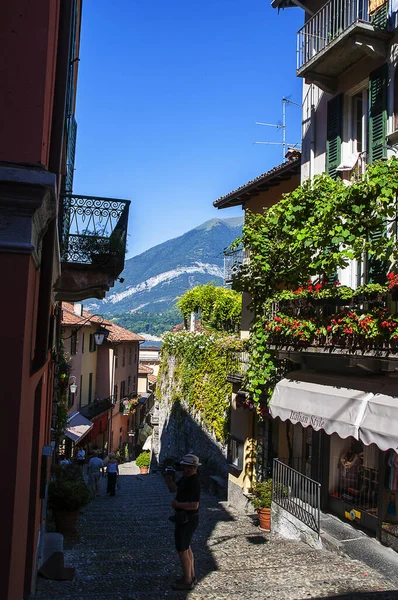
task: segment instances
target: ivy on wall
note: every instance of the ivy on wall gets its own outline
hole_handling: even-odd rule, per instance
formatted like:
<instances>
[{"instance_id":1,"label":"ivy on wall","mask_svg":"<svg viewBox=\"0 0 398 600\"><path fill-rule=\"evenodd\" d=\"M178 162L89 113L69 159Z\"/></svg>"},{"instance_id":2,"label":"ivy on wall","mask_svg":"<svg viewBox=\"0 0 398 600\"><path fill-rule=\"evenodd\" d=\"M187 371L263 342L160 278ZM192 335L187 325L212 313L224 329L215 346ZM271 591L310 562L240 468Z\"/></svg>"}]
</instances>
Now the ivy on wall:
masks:
<instances>
[{"instance_id":1,"label":"ivy on wall","mask_svg":"<svg viewBox=\"0 0 398 600\"><path fill-rule=\"evenodd\" d=\"M226 381L229 358L232 352L243 351L245 342L235 336L226 334L207 331L190 333L186 331L166 333L163 338L158 384L156 395L160 402L167 397L172 405L171 410L183 404L189 408L190 412L212 432L219 441L225 441L228 433L229 404L232 391L232 384ZM169 366L171 361L175 361L174 371L171 378L169 372Z\"/></svg>"},{"instance_id":2,"label":"ivy on wall","mask_svg":"<svg viewBox=\"0 0 398 600\"><path fill-rule=\"evenodd\" d=\"M368 314L367 296L388 294L395 279L395 264L398 248L396 230L398 182L398 159L392 158L387 161L378 161L368 167L365 175L355 175L349 186L324 174L317 176L284 196L281 201L259 214L247 213L242 235L232 245L232 249L242 245L249 252L250 260L242 266L234 278L234 289L247 291L251 296L251 309L254 315L250 343L250 363L247 375L246 387L259 411L283 373L283 364L277 360L273 348L278 334L285 336L286 343L290 343L299 330L294 329L295 325L286 314L279 315L278 311L285 311L286 303L304 299L311 301L333 299L336 304L356 304L363 308L358 312L338 330L339 338L345 337L348 346L355 337L365 343L374 337L389 345L395 344L395 318L390 314L387 301L382 315ZM342 287L338 292L333 285L338 268L347 268L353 259L361 260L365 254L370 262L389 267L390 273L387 282L373 283L358 290ZM322 343L323 330L338 324L339 314L344 308L339 308L334 316L336 323L307 319L302 325L303 331L296 341L310 344L318 335L318 342ZM372 328L361 327L364 322L372 322ZM279 316L283 322L275 322L275 315ZM390 326L381 326L386 321Z\"/></svg>"}]
</instances>

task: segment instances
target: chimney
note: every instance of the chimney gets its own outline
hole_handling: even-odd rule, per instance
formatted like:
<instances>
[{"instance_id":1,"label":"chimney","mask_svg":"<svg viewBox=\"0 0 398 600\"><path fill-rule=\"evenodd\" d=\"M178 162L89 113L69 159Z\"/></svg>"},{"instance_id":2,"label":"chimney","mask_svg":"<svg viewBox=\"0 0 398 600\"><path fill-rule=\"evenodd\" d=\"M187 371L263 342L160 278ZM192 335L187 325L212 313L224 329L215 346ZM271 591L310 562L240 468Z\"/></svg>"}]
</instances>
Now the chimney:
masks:
<instances>
[{"instance_id":1,"label":"chimney","mask_svg":"<svg viewBox=\"0 0 398 600\"><path fill-rule=\"evenodd\" d=\"M78 316L83 316L83 304L81 303L74 303L74 313Z\"/></svg>"}]
</instances>

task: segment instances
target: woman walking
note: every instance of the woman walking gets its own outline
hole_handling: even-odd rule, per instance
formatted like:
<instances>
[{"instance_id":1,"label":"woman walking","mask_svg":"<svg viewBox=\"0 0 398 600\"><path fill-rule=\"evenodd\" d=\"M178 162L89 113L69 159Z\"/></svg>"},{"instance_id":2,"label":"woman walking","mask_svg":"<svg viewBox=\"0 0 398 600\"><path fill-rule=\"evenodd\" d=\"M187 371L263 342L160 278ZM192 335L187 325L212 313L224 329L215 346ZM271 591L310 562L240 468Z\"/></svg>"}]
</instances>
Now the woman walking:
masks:
<instances>
[{"instance_id":1,"label":"woman walking","mask_svg":"<svg viewBox=\"0 0 398 600\"><path fill-rule=\"evenodd\" d=\"M111 496L115 496L115 493L117 478L119 474L118 465L114 452L108 453L107 474L107 491Z\"/></svg>"}]
</instances>

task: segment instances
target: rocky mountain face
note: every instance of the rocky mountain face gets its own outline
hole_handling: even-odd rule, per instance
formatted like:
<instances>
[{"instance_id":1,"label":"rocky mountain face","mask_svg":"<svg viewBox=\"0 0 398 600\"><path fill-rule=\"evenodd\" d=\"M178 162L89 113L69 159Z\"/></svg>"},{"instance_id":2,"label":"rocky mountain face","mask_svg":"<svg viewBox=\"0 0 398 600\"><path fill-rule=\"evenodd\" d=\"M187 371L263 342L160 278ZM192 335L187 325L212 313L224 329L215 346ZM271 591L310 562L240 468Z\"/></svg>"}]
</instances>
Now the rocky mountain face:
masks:
<instances>
[{"instance_id":1,"label":"rocky mountain face","mask_svg":"<svg viewBox=\"0 0 398 600\"><path fill-rule=\"evenodd\" d=\"M242 233L243 218L239 218L212 219L178 237L158 245L126 261L124 273L120 276L125 279L123 283L117 282L104 300L90 300L85 303L88 311L110 316L137 312L162 313L173 307L177 298L187 290L197 285L212 282L220 285L224 284L223 274L223 250Z\"/></svg>"}]
</instances>

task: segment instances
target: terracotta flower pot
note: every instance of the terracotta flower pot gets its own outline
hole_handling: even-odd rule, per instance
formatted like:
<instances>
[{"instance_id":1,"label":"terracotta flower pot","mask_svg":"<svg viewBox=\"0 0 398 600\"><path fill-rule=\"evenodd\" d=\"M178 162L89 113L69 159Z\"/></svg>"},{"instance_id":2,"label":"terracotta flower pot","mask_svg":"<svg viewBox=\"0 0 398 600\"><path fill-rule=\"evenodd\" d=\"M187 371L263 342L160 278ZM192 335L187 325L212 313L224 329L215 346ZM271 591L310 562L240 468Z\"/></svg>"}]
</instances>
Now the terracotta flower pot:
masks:
<instances>
[{"instance_id":1,"label":"terracotta flower pot","mask_svg":"<svg viewBox=\"0 0 398 600\"><path fill-rule=\"evenodd\" d=\"M55 519L56 526L57 532L64 534L76 534L77 531L76 526L77 520L80 514L80 510L71 512L67 511L55 511L54 515Z\"/></svg>"},{"instance_id":2,"label":"terracotta flower pot","mask_svg":"<svg viewBox=\"0 0 398 600\"><path fill-rule=\"evenodd\" d=\"M271 509L269 508L262 508L257 510L257 512L259 519L260 525L260 529L269 532L271 531Z\"/></svg>"},{"instance_id":3,"label":"terracotta flower pot","mask_svg":"<svg viewBox=\"0 0 398 600\"><path fill-rule=\"evenodd\" d=\"M148 474L149 468L147 467L140 467L140 474Z\"/></svg>"}]
</instances>

